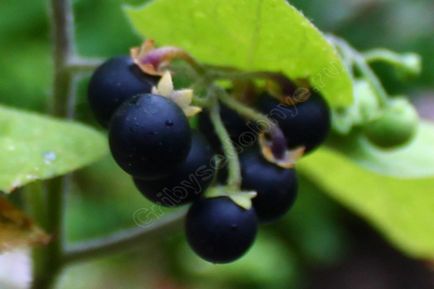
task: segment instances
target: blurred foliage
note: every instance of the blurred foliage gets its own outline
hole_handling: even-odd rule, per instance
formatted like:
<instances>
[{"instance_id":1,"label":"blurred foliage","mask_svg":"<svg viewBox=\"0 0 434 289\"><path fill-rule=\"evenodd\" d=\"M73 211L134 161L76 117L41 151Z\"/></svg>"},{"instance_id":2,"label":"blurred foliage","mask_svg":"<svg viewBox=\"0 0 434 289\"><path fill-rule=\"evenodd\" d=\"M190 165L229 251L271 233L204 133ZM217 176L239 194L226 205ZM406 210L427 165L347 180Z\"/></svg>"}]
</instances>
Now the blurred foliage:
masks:
<instances>
[{"instance_id":1,"label":"blurred foliage","mask_svg":"<svg viewBox=\"0 0 434 289\"><path fill-rule=\"evenodd\" d=\"M299 180L302 185L299 189L298 199L291 211L284 219L279 226L279 230L284 238L298 255L299 261L304 264L314 264L321 265L334 264L346 255L351 248L348 234L342 223L342 209L326 195L324 191L302 173L299 173Z\"/></svg>"},{"instance_id":2,"label":"blurred foliage","mask_svg":"<svg viewBox=\"0 0 434 289\"><path fill-rule=\"evenodd\" d=\"M422 56L423 69L422 76L414 79L410 82L403 82L389 69L382 65L376 66L389 91L402 94L404 90L410 91L416 89L432 87L434 76L434 59L432 55L434 48L434 18L432 12L434 8L434 2L429 0L418 0L414 1L400 0L339 0L317 1L289 0L292 4L301 9L321 30L333 32L347 40L360 50L367 50L376 47L382 47L401 52L414 51Z\"/></svg>"},{"instance_id":3,"label":"blurred foliage","mask_svg":"<svg viewBox=\"0 0 434 289\"><path fill-rule=\"evenodd\" d=\"M430 260L434 258L434 225L433 221L434 195L434 178L414 179L401 179L383 176L363 169L351 161L343 154L326 149L322 150L300 162L299 169L318 185L322 187L326 193L356 212L376 226L389 240L404 252L414 257ZM329 171L330 166L334 169L331 177Z\"/></svg>"},{"instance_id":4,"label":"blurred foliage","mask_svg":"<svg viewBox=\"0 0 434 289\"><path fill-rule=\"evenodd\" d=\"M178 247L178 251L179 267L183 269L185 273L193 276L198 284L204 284L201 286L211 283L217 288L284 288L296 288L298 273L296 260L282 241L263 231L259 235L255 243L246 256L234 263L222 265L214 265L203 260L193 253L186 243Z\"/></svg>"},{"instance_id":5,"label":"blurred foliage","mask_svg":"<svg viewBox=\"0 0 434 289\"><path fill-rule=\"evenodd\" d=\"M68 240L75 241L100 236L123 228L141 225L140 222L148 221L152 221L152 218L163 217L167 210L159 207L147 201L136 189L130 177L117 166L111 157L106 157L105 159L95 164L76 173L74 177L75 184L69 197L67 214ZM154 210L155 214L149 214L150 219L146 220L142 219L135 215L136 211L145 209Z\"/></svg>"},{"instance_id":6,"label":"blurred foliage","mask_svg":"<svg viewBox=\"0 0 434 289\"><path fill-rule=\"evenodd\" d=\"M74 10L76 17L76 38L78 51L82 56L107 57L120 54L129 54L129 48L135 46L140 43L140 39L132 31L123 13L120 8L125 1L117 0L96 0L92 1L82 0L74 0Z\"/></svg>"},{"instance_id":7,"label":"blurred foliage","mask_svg":"<svg viewBox=\"0 0 434 289\"><path fill-rule=\"evenodd\" d=\"M165 265L161 253L156 245L152 244L144 247L143 250L147 250L146 254L142 252L128 253L107 258L94 260L87 263L74 265L67 268L60 278L58 288L61 289L114 289L123 288L128 289L159 288L163 289L165 287L159 287L157 278L162 275Z\"/></svg>"},{"instance_id":8,"label":"blurred foliage","mask_svg":"<svg viewBox=\"0 0 434 289\"><path fill-rule=\"evenodd\" d=\"M346 212L325 194L352 208L386 233L388 239L415 256L434 256L430 246L433 236L427 236L426 232L434 232L430 215L423 215L432 210L432 180L401 181L380 177L362 170L333 152L324 151L312 156L302 168L301 189L299 199L293 210L285 219L273 226L265 228L258 243L246 257L228 269L210 266L195 259L176 232L164 238L145 244L136 251L77 265L67 269L59 287L63 289L98 288L192 288L288 288L309 282L308 268L334 263L344 257L351 248L351 237L344 224ZM292 4L300 9L322 30L333 32L345 38L356 47L363 50L381 46L402 52L413 51L421 54L423 59L422 76L406 83L384 64L375 66L388 90L394 93L408 92L413 96L420 90L434 90L434 37L434 2L430 0L340 0L318 1L290 0ZM3 0L0 4L0 37L1 41L0 104L45 112L49 100L52 69L46 0L19 1ZM75 174L71 193L68 197L67 222L68 240L73 241L99 236L118 229L135 225L133 217L135 210L153 206L142 198L129 179L108 158ZM102 57L127 53L129 48L138 44L141 40L131 29L121 9L121 3L140 5L144 0L73 0L77 26L77 49L83 56ZM86 103L86 84L88 80L84 77L78 86L77 117L82 122L94 124ZM250 280L251 284L239 284L237 280ZM355 177L361 182L356 185L350 181ZM338 170L330 176L330 166ZM412 198L403 198L404 193Z\"/></svg>"},{"instance_id":9,"label":"blurred foliage","mask_svg":"<svg viewBox=\"0 0 434 289\"><path fill-rule=\"evenodd\" d=\"M48 21L45 2L44 0L33 0L28 2L23 10L23 4L17 1L10 0L0 1L0 37L2 44L0 47L0 65L2 69L0 72L0 103L31 109L40 110L44 110L47 105L47 99L52 76L52 69L50 55L50 47L48 29Z\"/></svg>"}]
</instances>

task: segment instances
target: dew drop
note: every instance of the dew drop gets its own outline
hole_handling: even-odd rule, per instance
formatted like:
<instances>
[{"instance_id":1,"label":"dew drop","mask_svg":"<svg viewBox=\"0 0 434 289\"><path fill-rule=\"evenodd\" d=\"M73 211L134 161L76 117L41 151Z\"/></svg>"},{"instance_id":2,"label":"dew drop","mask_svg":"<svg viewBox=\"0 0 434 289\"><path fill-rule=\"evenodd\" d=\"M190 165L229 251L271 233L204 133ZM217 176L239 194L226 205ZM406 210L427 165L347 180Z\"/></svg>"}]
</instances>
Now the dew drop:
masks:
<instances>
[{"instance_id":1,"label":"dew drop","mask_svg":"<svg viewBox=\"0 0 434 289\"><path fill-rule=\"evenodd\" d=\"M166 120L165 125L168 127L172 127L174 124L174 122L170 120Z\"/></svg>"},{"instance_id":2,"label":"dew drop","mask_svg":"<svg viewBox=\"0 0 434 289\"><path fill-rule=\"evenodd\" d=\"M132 106L139 106L139 103L140 97L135 97L131 99L129 103L131 107Z\"/></svg>"},{"instance_id":3,"label":"dew drop","mask_svg":"<svg viewBox=\"0 0 434 289\"><path fill-rule=\"evenodd\" d=\"M57 159L57 156L55 152L49 151L51 152L47 152L43 154L43 158L45 163L48 164L50 164Z\"/></svg>"},{"instance_id":4,"label":"dew drop","mask_svg":"<svg viewBox=\"0 0 434 289\"><path fill-rule=\"evenodd\" d=\"M28 181L32 181L37 179L38 177L36 175L28 174L26 176L25 174L25 179Z\"/></svg>"}]
</instances>

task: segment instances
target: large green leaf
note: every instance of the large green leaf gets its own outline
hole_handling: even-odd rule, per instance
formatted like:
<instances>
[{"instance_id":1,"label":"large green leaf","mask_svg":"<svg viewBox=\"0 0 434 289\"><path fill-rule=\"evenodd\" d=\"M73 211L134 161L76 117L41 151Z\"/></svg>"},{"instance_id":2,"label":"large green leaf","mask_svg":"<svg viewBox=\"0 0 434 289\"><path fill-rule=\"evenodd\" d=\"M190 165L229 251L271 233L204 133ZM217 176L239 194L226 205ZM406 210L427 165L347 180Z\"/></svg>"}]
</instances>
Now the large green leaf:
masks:
<instances>
[{"instance_id":1,"label":"large green leaf","mask_svg":"<svg viewBox=\"0 0 434 289\"><path fill-rule=\"evenodd\" d=\"M319 31L299 12L284 0L199 0L155 0L140 8L127 7L126 12L133 26L141 35L154 39L161 45L174 45L184 48L201 61L208 64L231 67L251 71L256 70L282 72L291 78L308 78L315 87L319 89L333 106L349 105L352 100L352 84L349 76L336 52Z\"/></svg>"},{"instance_id":2,"label":"large green leaf","mask_svg":"<svg viewBox=\"0 0 434 289\"><path fill-rule=\"evenodd\" d=\"M341 154L329 150L323 149L301 161L298 168L319 185L334 198L365 218L374 225L394 244L409 255L420 258L434 259L434 178L410 180L382 176L362 168Z\"/></svg>"},{"instance_id":3,"label":"large green leaf","mask_svg":"<svg viewBox=\"0 0 434 289\"><path fill-rule=\"evenodd\" d=\"M434 147L434 126L432 123L422 122L415 137L411 143L401 148L390 150L384 150L377 148L368 142L368 141L363 135L356 135L348 137L346 141L340 141L337 146L340 151L357 162L357 163L366 168L380 174L401 178L424 178L434 176L434 155L432 151Z\"/></svg>"},{"instance_id":4,"label":"large green leaf","mask_svg":"<svg viewBox=\"0 0 434 289\"><path fill-rule=\"evenodd\" d=\"M0 191L9 192L16 188L35 180L45 179L65 174L88 164L103 156L107 151L105 138L99 133L80 124L65 122L31 113L16 110L0 106Z\"/></svg>"}]
</instances>

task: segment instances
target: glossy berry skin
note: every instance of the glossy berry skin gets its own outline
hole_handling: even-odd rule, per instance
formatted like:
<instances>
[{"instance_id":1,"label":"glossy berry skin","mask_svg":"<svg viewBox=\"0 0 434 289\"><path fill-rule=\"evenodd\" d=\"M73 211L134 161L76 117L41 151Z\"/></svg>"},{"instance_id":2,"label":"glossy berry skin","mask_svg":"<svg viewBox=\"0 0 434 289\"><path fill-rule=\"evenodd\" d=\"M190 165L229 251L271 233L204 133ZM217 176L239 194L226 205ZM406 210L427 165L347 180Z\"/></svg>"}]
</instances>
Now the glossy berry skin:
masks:
<instances>
[{"instance_id":1,"label":"glossy berry skin","mask_svg":"<svg viewBox=\"0 0 434 289\"><path fill-rule=\"evenodd\" d=\"M259 220L264 223L273 221L283 216L293 205L296 199L298 184L295 169L283 169L265 160L257 150L250 150L240 156L240 160L242 173L242 188L245 190L252 190L257 192L257 196L253 200L253 205Z\"/></svg>"},{"instance_id":2,"label":"glossy berry skin","mask_svg":"<svg viewBox=\"0 0 434 289\"><path fill-rule=\"evenodd\" d=\"M105 127L108 127L109 122L116 109L125 101L135 95L142 93L150 93L153 85L155 85L158 78L146 74L137 67L129 56L121 56L110 59L101 65L93 74L88 87L88 99L91 108L98 122Z\"/></svg>"},{"instance_id":3,"label":"glossy berry skin","mask_svg":"<svg viewBox=\"0 0 434 289\"><path fill-rule=\"evenodd\" d=\"M300 146L306 146L305 152L309 152L313 150L323 143L328 135L331 127L331 121L330 110L324 99L316 93L312 93L310 97L307 101L293 105L282 104L268 96L263 96L259 104L260 110L271 118L276 121L284 133L290 148L294 148Z\"/></svg>"},{"instance_id":4,"label":"glossy berry skin","mask_svg":"<svg viewBox=\"0 0 434 289\"><path fill-rule=\"evenodd\" d=\"M256 135L255 131L255 127L249 128L248 124L248 120L243 119L239 114L231 109L224 105L220 104L220 114L223 123L228 132L230 137L234 143L239 144L243 144L252 140ZM208 111L203 111L199 116L199 130L204 134L215 149L219 151L221 150L221 145L210 119Z\"/></svg>"},{"instance_id":5,"label":"glossy berry skin","mask_svg":"<svg viewBox=\"0 0 434 289\"><path fill-rule=\"evenodd\" d=\"M254 242L257 231L257 219L254 209L245 210L237 205L230 199L226 197L217 197L219 198L201 199L197 200L192 206L188 212L186 220L186 228L187 240L192 249L201 257L206 260L213 263L226 263L231 262L239 258L245 254Z\"/></svg>"},{"instance_id":6,"label":"glossy berry skin","mask_svg":"<svg viewBox=\"0 0 434 289\"><path fill-rule=\"evenodd\" d=\"M154 179L164 177L168 175L180 164L185 160L190 149L191 141L191 132L188 121L182 110L171 100L162 96L151 94L142 94L133 97L125 102L116 112L112 119L109 131L109 142L111 151L114 158L121 168L131 175L145 179Z\"/></svg>"},{"instance_id":7,"label":"glossy berry skin","mask_svg":"<svg viewBox=\"0 0 434 289\"><path fill-rule=\"evenodd\" d=\"M137 178L133 180L141 193L152 202L168 207L174 207L189 203L201 196L211 183L215 173L214 153L211 147L205 138L200 133L195 132L192 137L191 147L187 158L167 177L160 179L149 181L142 180Z\"/></svg>"}]
</instances>

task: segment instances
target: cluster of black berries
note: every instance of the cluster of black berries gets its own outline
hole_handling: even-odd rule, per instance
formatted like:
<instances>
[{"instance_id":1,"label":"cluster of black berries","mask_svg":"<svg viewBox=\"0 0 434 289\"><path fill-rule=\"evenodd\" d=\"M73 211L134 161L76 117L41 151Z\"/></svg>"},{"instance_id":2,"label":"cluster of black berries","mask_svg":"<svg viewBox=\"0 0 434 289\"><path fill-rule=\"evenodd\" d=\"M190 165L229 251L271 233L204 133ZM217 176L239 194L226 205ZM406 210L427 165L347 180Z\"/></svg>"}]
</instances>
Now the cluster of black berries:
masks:
<instances>
[{"instance_id":1,"label":"cluster of black berries","mask_svg":"<svg viewBox=\"0 0 434 289\"><path fill-rule=\"evenodd\" d=\"M149 75L140 70L129 56L110 59L98 68L92 76L89 86L88 95L90 105L96 117L101 124L109 129L109 142L112 155L120 167L126 172L132 176L137 187L149 200L164 206L173 207L185 204L200 196L207 188L213 179L215 168L213 161L213 151L205 138L198 132L190 129L188 120L182 109L168 97L152 93L152 88L156 86L160 78Z\"/></svg>"},{"instance_id":2,"label":"cluster of black berries","mask_svg":"<svg viewBox=\"0 0 434 289\"><path fill-rule=\"evenodd\" d=\"M199 117L199 131L195 131L190 128L185 112L178 104L169 97L158 94L158 90L152 90L160 81L160 76L153 76L143 72L130 57L118 57L107 61L95 71L89 86L89 102L96 117L101 124L109 129L109 141L112 154L119 166L132 176L137 187L143 195L151 201L163 206L173 207L193 202L186 217L186 227L187 239L193 250L204 259L216 263L226 263L237 259L243 255L253 243L256 235L258 222L269 222L277 219L287 212L294 203L297 192L297 182L296 173L293 168L283 168L265 159L257 141L258 131L251 128L248 121L226 106L221 106L220 115L233 143L243 149L239 149L242 178L241 190L246 191L255 191L258 195L252 200L253 206L247 209L238 205L231 197L223 195L217 197L205 198L204 193L215 179L221 182L225 179L225 167L217 168L216 153L220 153L221 147L207 114L202 112ZM323 142L330 128L330 118L328 106L321 97L314 93L309 99L299 103L283 104L283 98L277 99L268 94L262 95L257 101L257 108L275 122L284 134L289 148L303 148L308 152L315 148ZM218 170L219 177L215 178Z\"/></svg>"}]
</instances>

